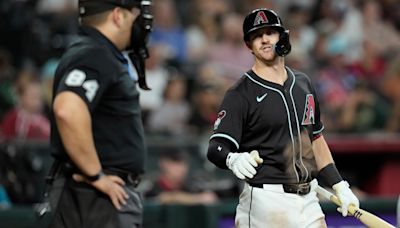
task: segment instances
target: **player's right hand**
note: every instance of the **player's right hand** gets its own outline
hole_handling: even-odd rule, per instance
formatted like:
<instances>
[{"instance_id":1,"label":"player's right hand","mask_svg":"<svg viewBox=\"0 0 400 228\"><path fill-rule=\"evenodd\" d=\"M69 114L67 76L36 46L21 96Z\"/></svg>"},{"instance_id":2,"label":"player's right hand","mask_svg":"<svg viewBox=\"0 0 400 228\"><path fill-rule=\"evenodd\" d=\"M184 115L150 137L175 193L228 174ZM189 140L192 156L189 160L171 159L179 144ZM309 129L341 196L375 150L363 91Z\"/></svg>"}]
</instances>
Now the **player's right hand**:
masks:
<instances>
[{"instance_id":1,"label":"player's right hand","mask_svg":"<svg viewBox=\"0 0 400 228\"><path fill-rule=\"evenodd\" d=\"M246 178L250 179L254 177L254 176L257 172L255 168L253 167L258 167L258 163L262 163L262 159L259 157L258 152L252 152L252 154L251 154L247 152L233 153L232 152L228 154L226 161L227 167L232 170L233 173L240 179L246 179Z\"/></svg>"},{"instance_id":2,"label":"player's right hand","mask_svg":"<svg viewBox=\"0 0 400 228\"><path fill-rule=\"evenodd\" d=\"M343 217L347 216L348 212L348 208L350 204L355 205L353 206L359 207L359 201L358 199L351 190L347 181L343 181L343 180L331 187L335 190L336 194L339 199L341 203L341 207L337 209L340 213L341 212Z\"/></svg>"},{"instance_id":3,"label":"player's right hand","mask_svg":"<svg viewBox=\"0 0 400 228\"><path fill-rule=\"evenodd\" d=\"M85 179L85 177L79 174L73 174L73 179L78 182L85 182L91 185L108 196L111 200L114 206L119 210L121 209L121 204L126 204L126 201L129 197L123 187L125 183L120 177L113 175L105 175L103 176L99 179L95 181L91 182Z\"/></svg>"}]
</instances>

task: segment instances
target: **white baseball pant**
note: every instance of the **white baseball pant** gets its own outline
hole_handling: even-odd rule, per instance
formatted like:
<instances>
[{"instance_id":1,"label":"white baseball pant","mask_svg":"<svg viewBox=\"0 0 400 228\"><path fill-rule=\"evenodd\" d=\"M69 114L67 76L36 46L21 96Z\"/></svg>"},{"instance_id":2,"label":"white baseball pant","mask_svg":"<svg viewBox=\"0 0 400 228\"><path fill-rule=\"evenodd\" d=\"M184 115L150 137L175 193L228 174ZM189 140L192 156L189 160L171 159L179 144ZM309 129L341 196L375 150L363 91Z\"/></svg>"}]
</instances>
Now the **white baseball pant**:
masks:
<instances>
[{"instance_id":1,"label":"white baseball pant","mask_svg":"<svg viewBox=\"0 0 400 228\"><path fill-rule=\"evenodd\" d=\"M325 217L320 206L319 201L316 194L315 189L318 183L315 179L311 183L311 192L303 196L290 193L285 193L281 184L264 184L262 188L254 187L250 186L246 183L240 197L236 212L235 223L237 228L321 228L327 228Z\"/></svg>"}]
</instances>

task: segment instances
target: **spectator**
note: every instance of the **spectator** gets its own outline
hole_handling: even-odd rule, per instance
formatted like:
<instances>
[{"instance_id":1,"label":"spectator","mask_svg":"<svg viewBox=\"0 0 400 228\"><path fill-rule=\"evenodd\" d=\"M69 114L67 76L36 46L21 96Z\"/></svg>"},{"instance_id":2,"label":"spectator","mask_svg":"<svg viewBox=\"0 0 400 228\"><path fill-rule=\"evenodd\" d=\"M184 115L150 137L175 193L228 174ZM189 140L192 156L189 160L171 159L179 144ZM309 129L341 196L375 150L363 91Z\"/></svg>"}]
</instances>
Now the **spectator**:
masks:
<instances>
[{"instance_id":1,"label":"spectator","mask_svg":"<svg viewBox=\"0 0 400 228\"><path fill-rule=\"evenodd\" d=\"M382 56L389 56L397 51L397 53L400 49L400 37L399 32L395 30L393 24L383 21L382 16L382 10L379 1L373 0L369 0L365 1L362 1L361 7L362 13L362 19L363 25L362 25L364 32L363 37L373 43L378 49L378 53Z\"/></svg>"},{"instance_id":2,"label":"spectator","mask_svg":"<svg viewBox=\"0 0 400 228\"><path fill-rule=\"evenodd\" d=\"M353 63L350 67L352 72L360 79L366 80L370 85L379 85L383 77L387 65L385 60L378 52L378 47L376 47L376 43L371 42L370 40L366 39L363 43L363 56L360 60Z\"/></svg>"},{"instance_id":3,"label":"spectator","mask_svg":"<svg viewBox=\"0 0 400 228\"><path fill-rule=\"evenodd\" d=\"M0 210L4 209L8 209L11 205L11 203L6 191L4 187L0 184Z\"/></svg>"},{"instance_id":4,"label":"spectator","mask_svg":"<svg viewBox=\"0 0 400 228\"><path fill-rule=\"evenodd\" d=\"M220 102L220 96L218 87L216 85L209 82L203 82L196 85L194 94L192 96L192 111L191 115L189 119L189 124L193 133L196 135L202 135L208 132L212 127L214 123L217 118L217 112L218 106Z\"/></svg>"},{"instance_id":5,"label":"spectator","mask_svg":"<svg viewBox=\"0 0 400 228\"><path fill-rule=\"evenodd\" d=\"M146 61L146 80L148 84L151 88L151 90L142 90L139 99L142 109L142 117L144 122L146 124L149 114L162 105L163 99L162 90L163 92L167 84L168 76L168 71L164 65L166 56L163 56L163 53L159 51L161 44L151 45L149 48L149 57Z\"/></svg>"},{"instance_id":6,"label":"spectator","mask_svg":"<svg viewBox=\"0 0 400 228\"><path fill-rule=\"evenodd\" d=\"M309 17L310 13L308 8L299 4L293 3L288 7L288 15L289 19L288 22L287 27L290 31L290 38L292 46L291 55L287 56L288 65L290 65L296 69L303 71L308 71L310 66L311 55L311 51L315 44L316 38L317 37L315 29L308 25Z\"/></svg>"},{"instance_id":7,"label":"spectator","mask_svg":"<svg viewBox=\"0 0 400 228\"><path fill-rule=\"evenodd\" d=\"M173 147L172 150L165 151L160 155L158 164L160 173L151 190L146 193L146 197L153 197L158 201L163 204L212 204L218 201L216 194L210 191L197 189L190 185L193 184L193 180L189 181L189 167L190 167L187 155L185 152Z\"/></svg>"},{"instance_id":8,"label":"spectator","mask_svg":"<svg viewBox=\"0 0 400 228\"><path fill-rule=\"evenodd\" d=\"M400 132L400 56L398 56L390 62L384 76L383 81L381 88L382 93L387 97L392 106L392 109L388 119L386 127L386 131L391 132Z\"/></svg>"},{"instance_id":9,"label":"spectator","mask_svg":"<svg viewBox=\"0 0 400 228\"><path fill-rule=\"evenodd\" d=\"M164 100L163 104L153 111L149 118L149 122L148 125L151 131L155 133L163 133L169 135L177 136L178 135L183 136L187 131L187 121L189 117L190 113L190 107L186 99L186 81L182 77L177 75L178 76L174 76L169 80L164 92Z\"/></svg>"},{"instance_id":10,"label":"spectator","mask_svg":"<svg viewBox=\"0 0 400 228\"><path fill-rule=\"evenodd\" d=\"M16 85L17 97L17 106L6 114L2 122L2 129L4 137L8 140L41 140L46 141L49 139L50 131L50 125L48 120L43 113L43 96L41 91L41 87L39 82L29 78L20 78Z\"/></svg>"},{"instance_id":11,"label":"spectator","mask_svg":"<svg viewBox=\"0 0 400 228\"><path fill-rule=\"evenodd\" d=\"M360 57L362 34L362 27L361 16L359 10L353 7L350 1L341 1L326 0L319 2L321 4L319 9L312 12L321 15L315 15L314 19L315 27L318 31L327 35L327 41L329 46L329 43L335 43L339 42L352 50L342 53L347 61L353 61Z\"/></svg>"},{"instance_id":12,"label":"spectator","mask_svg":"<svg viewBox=\"0 0 400 228\"><path fill-rule=\"evenodd\" d=\"M368 82L364 81L359 81L354 90L351 91L349 95L345 101L341 110L341 116L339 122L339 130L347 132L357 132L361 133L366 132L375 132L381 130L383 130L389 117L390 108L387 102L378 94L373 92L368 86Z\"/></svg>"},{"instance_id":13,"label":"spectator","mask_svg":"<svg viewBox=\"0 0 400 228\"><path fill-rule=\"evenodd\" d=\"M348 97L350 92L354 87L358 79L349 70L348 64L345 60L343 53L346 49L346 46L341 43L342 42L337 41L326 46L327 59L327 63L325 67L319 69L318 76L315 80L321 106L324 111L323 119L325 128L329 131L338 131L340 126L338 123L341 110Z\"/></svg>"},{"instance_id":14,"label":"spectator","mask_svg":"<svg viewBox=\"0 0 400 228\"><path fill-rule=\"evenodd\" d=\"M175 10L174 1L170 0L159 0L154 6L154 28L150 40L155 44L161 44L161 48L158 50L167 53L169 59L174 60L185 61L187 56L187 48L186 43L185 32L183 28L179 23L179 19Z\"/></svg>"},{"instance_id":15,"label":"spectator","mask_svg":"<svg viewBox=\"0 0 400 228\"><path fill-rule=\"evenodd\" d=\"M231 13L223 17L222 24L221 39L211 46L209 50L210 61L211 61L217 64L222 68L223 72L222 76L229 78L234 81L242 75L238 72L242 72L250 67L254 58L248 51L246 47L243 43L243 35L241 23L243 20L243 16L239 14Z\"/></svg>"}]
</instances>

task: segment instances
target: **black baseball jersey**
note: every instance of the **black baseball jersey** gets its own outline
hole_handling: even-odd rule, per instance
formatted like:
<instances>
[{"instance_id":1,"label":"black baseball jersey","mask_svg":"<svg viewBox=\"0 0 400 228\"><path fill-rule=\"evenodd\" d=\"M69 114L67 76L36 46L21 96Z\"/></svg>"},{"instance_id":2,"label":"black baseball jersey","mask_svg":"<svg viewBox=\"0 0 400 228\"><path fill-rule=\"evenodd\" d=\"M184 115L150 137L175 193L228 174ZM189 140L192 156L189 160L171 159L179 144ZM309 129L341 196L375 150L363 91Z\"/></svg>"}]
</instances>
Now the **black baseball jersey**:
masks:
<instances>
[{"instance_id":1,"label":"black baseball jersey","mask_svg":"<svg viewBox=\"0 0 400 228\"><path fill-rule=\"evenodd\" d=\"M309 78L303 73L292 70L286 66L288 77L283 86L262 79L250 70L231 88L227 92L222 103L214 128L214 132L210 139L224 139L230 141L238 152L249 152L257 149L264 161L262 166L258 166L256 176L249 181L258 184L263 183L297 183L311 180L316 174L317 170L314 156L312 150L312 139L323 131L323 125L320 120L320 112L317 97ZM216 151L213 156L223 156Z\"/></svg>"},{"instance_id":2,"label":"black baseball jersey","mask_svg":"<svg viewBox=\"0 0 400 228\"><path fill-rule=\"evenodd\" d=\"M128 62L117 48L104 36L94 28L82 27L77 41L72 44L63 56L57 69L53 88L54 96L64 91L70 91L78 95L88 106L92 120L92 128L95 146L101 163L104 168L112 167L136 173L144 173L146 149L144 142L144 132L141 120L141 109L139 105L139 93L135 82L129 75L127 66ZM52 129L51 140L53 148L53 155L62 160L68 159L52 114Z\"/></svg>"}]
</instances>

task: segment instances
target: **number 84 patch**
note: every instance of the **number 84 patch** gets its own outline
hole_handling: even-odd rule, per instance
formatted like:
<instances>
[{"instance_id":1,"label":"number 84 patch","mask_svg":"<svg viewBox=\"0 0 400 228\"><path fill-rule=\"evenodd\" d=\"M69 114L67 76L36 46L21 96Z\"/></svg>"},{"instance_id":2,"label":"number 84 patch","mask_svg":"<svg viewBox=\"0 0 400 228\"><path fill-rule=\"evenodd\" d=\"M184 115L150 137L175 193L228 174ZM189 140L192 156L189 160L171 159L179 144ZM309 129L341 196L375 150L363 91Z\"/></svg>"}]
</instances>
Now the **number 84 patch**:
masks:
<instances>
[{"instance_id":1,"label":"number 84 patch","mask_svg":"<svg viewBox=\"0 0 400 228\"><path fill-rule=\"evenodd\" d=\"M94 79L88 80L86 80L86 73L83 71L77 69L73 69L66 77L65 83L67 86L74 87L82 87L86 92L85 94L90 103L91 102L92 102L96 94L99 87L98 81Z\"/></svg>"}]
</instances>

